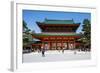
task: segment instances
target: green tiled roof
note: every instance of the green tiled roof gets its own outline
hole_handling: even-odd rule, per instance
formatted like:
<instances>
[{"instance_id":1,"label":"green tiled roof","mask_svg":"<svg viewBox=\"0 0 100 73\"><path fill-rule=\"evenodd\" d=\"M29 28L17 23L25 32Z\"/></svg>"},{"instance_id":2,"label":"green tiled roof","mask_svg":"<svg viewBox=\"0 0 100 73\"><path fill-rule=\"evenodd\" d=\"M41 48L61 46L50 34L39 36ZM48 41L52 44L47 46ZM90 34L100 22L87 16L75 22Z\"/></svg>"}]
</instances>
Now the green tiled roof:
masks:
<instances>
[{"instance_id":1,"label":"green tiled roof","mask_svg":"<svg viewBox=\"0 0 100 73\"><path fill-rule=\"evenodd\" d=\"M79 36L81 34L73 33L36 33L38 34L34 34L32 35L39 36Z\"/></svg>"},{"instance_id":2,"label":"green tiled roof","mask_svg":"<svg viewBox=\"0 0 100 73\"><path fill-rule=\"evenodd\" d=\"M72 20L53 20L45 19L43 23L48 24L74 24L74 21Z\"/></svg>"}]
</instances>

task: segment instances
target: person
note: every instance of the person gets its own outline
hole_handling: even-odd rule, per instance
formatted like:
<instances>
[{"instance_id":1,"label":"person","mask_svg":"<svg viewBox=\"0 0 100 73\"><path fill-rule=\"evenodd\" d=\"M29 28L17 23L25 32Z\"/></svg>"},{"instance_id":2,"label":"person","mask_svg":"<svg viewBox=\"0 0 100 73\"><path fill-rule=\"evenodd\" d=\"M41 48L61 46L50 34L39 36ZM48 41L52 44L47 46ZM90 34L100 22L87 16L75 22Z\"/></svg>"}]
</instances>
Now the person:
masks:
<instances>
[{"instance_id":1,"label":"person","mask_svg":"<svg viewBox=\"0 0 100 73\"><path fill-rule=\"evenodd\" d=\"M41 49L42 51L42 57L45 57L45 48L42 47Z\"/></svg>"},{"instance_id":2,"label":"person","mask_svg":"<svg viewBox=\"0 0 100 73\"><path fill-rule=\"evenodd\" d=\"M65 48L63 46L62 50L62 53L64 53Z\"/></svg>"},{"instance_id":3,"label":"person","mask_svg":"<svg viewBox=\"0 0 100 73\"><path fill-rule=\"evenodd\" d=\"M78 54L77 53L75 49L74 54Z\"/></svg>"}]
</instances>

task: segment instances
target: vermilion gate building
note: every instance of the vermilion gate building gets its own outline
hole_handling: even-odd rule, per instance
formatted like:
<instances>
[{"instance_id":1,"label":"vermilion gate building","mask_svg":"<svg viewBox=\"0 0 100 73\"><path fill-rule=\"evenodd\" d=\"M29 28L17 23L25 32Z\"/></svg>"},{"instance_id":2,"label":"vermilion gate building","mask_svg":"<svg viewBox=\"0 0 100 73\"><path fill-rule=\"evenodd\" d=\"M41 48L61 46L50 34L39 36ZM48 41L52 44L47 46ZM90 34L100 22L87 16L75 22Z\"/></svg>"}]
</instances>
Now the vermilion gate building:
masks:
<instances>
[{"instance_id":1,"label":"vermilion gate building","mask_svg":"<svg viewBox=\"0 0 100 73\"><path fill-rule=\"evenodd\" d=\"M45 19L44 22L36 22L40 29L41 29L41 33L35 33L32 35L34 40L34 38L37 39L38 39L42 42L40 43L36 43L32 44L33 47L37 47L41 48L42 47L49 50L53 50L68 49L75 49L78 45L79 47L79 43L77 43L77 39L81 38L80 37L80 34L76 33L77 30L80 25L80 23L76 23L72 20L53 20Z\"/></svg>"}]
</instances>

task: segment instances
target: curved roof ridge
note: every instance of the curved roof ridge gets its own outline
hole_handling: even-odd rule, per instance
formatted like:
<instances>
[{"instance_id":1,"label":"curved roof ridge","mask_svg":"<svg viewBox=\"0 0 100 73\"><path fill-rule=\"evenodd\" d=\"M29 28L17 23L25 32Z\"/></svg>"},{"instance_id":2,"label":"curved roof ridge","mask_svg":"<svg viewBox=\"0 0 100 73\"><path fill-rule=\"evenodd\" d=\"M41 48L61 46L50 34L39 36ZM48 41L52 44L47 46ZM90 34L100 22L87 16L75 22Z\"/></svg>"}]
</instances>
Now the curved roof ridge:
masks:
<instances>
[{"instance_id":1,"label":"curved roof ridge","mask_svg":"<svg viewBox=\"0 0 100 73\"><path fill-rule=\"evenodd\" d=\"M46 17L44 21L73 21L73 19L48 19Z\"/></svg>"},{"instance_id":2,"label":"curved roof ridge","mask_svg":"<svg viewBox=\"0 0 100 73\"><path fill-rule=\"evenodd\" d=\"M43 23L50 24L74 24L74 20L73 19L69 20L56 19L49 19L45 18L45 21L44 19Z\"/></svg>"}]
</instances>

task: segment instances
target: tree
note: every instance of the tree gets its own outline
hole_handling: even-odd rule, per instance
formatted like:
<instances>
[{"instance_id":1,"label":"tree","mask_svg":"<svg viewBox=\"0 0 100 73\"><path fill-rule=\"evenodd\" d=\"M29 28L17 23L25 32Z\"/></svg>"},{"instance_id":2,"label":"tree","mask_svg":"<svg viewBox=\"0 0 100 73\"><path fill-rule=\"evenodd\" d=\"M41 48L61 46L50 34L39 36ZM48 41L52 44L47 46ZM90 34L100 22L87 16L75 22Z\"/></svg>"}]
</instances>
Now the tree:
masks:
<instances>
[{"instance_id":1,"label":"tree","mask_svg":"<svg viewBox=\"0 0 100 73\"><path fill-rule=\"evenodd\" d=\"M31 38L32 38L30 31L32 31L27 27L27 23L23 20L23 47L26 46L30 45L32 40Z\"/></svg>"},{"instance_id":2,"label":"tree","mask_svg":"<svg viewBox=\"0 0 100 73\"><path fill-rule=\"evenodd\" d=\"M23 19L23 31L27 30L28 29L27 24Z\"/></svg>"},{"instance_id":3,"label":"tree","mask_svg":"<svg viewBox=\"0 0 100 73\"><path fill-rule=\"evenodd\" d=\"M84 46L90 48L91 44L91 25L90 20L86 19L84 19L83 23L83 27L82 32L83 30L83 35L81 39L82 39L82 41L84 44Z\"/></svg>"}]
</instances>

